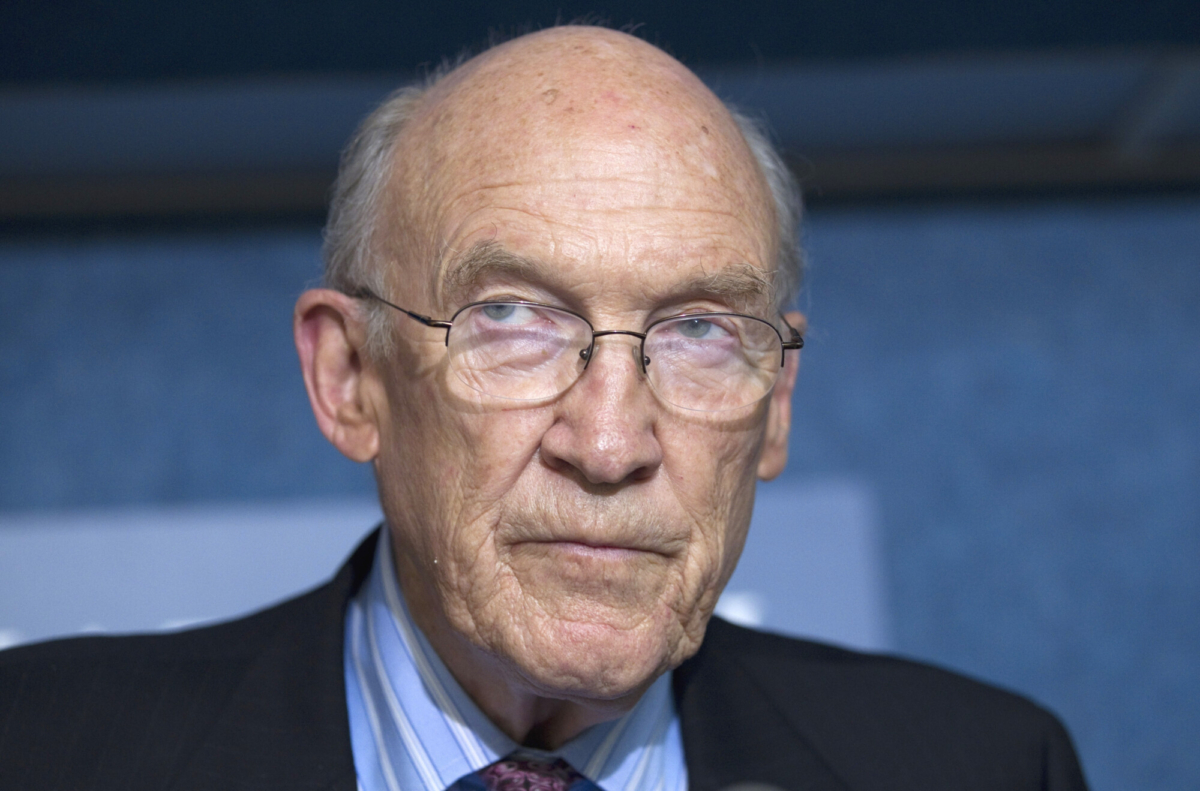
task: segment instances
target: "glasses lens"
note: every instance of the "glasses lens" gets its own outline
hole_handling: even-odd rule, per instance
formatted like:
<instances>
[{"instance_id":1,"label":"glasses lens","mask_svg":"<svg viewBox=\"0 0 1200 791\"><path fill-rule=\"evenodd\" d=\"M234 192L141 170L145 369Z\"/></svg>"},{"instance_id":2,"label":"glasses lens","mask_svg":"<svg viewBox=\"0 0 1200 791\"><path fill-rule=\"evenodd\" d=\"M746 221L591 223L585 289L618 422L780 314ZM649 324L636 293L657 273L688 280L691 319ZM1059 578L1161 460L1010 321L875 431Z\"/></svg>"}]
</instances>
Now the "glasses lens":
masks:
<instances>
[{"instance_id":1,"label":"glasses lens","mask_svg":"<svg viewBox=\"0 0 1200 791\"><path fill-rule=\"evenodd\" d=\"M669 320L654 326L646 339L645 354L650 360L646 370L651 385L663 400L681 408L702 411L723 411L753 404L768 395L778 376L782 351L780 336L772 326L761 320L729 314L697 314Z\"/></svg>"},{"instance_id":2,"label":"glasses lens","mask_svg":"<svg viewBox=\"0 0 1200 791\"><path fill-rule=\"evenodd\" d=\"M469 306L455 317L449 340L450 365L458 380L479 393L500 398L527 401L551 398L566 390L581 374L585 363L579 353L591 343L591 328L580 317L546 306L495 302Z\"/></svg>"}]
</instances>

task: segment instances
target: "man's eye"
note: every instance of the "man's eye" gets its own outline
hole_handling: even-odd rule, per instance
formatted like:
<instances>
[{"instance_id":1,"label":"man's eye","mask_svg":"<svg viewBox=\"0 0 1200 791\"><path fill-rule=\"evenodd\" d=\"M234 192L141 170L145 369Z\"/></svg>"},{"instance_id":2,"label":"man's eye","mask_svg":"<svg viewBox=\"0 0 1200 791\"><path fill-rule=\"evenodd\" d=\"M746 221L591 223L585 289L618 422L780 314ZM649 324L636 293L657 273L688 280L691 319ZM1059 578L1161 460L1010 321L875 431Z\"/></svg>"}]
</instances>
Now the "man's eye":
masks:
<instances>
[{"instance_id":1,"label":"man's eye","mask_svg":"<svg viewBox=\"0 0 1200 791\"><path fill-rule=\"evenodd\" d=\"M683 336L690 339L712 339L723 337L728 334L712 321L705 319L687 319L676 322L676 330Z\"/></svg>"},{"instance_id":2,"label":"man's eye","mask_svg":"<svg viewBox=\"0 0 1200 791\"><path fill-rule=\"evenodd\" d=\"M487 304L482 307L482 311L487 318L498 322L515 323L519 323L523 317L518 311L525 314L530 313L528 309L518 305L503 303Z\"/></svg>"}]
</instances>

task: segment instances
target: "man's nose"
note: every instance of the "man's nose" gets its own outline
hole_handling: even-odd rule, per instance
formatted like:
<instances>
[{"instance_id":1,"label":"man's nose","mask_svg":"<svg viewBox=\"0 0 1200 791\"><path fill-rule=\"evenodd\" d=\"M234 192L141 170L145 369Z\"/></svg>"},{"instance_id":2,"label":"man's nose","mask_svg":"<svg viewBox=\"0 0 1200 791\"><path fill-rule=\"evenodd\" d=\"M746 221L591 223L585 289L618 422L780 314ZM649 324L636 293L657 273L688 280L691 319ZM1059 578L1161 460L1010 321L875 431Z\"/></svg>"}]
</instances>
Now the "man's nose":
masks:
<instances>
[{"instance_id":1,"label":"man's nose","mask_svg":"<svg viewBox=\"0 0 1200 791\"><path fill-rule=\"evenodd\" d=\"M610 335L597 339L586 369L579 380L556 403L556 420L543 437L541 447L543 460L564 472L572 471L590 484L617 484L647 479L661 465L662 453L655 430L659 407L639 364L640 344L637 338Z\"/></svg>"}]
</instances>

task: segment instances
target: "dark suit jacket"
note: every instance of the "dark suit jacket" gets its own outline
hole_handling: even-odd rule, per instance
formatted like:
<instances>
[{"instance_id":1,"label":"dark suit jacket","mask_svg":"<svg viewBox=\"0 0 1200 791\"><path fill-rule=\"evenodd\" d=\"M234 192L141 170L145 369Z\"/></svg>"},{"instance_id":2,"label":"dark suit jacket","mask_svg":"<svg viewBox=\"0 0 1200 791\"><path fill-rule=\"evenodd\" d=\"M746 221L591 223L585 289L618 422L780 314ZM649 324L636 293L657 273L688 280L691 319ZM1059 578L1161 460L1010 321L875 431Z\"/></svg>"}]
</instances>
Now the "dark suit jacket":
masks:
<instances>
[{"instance_id":1,"label":"dark suit jacket","mask_svg":"<svg viewBox=\"0 0 1200 791\"><path fill-rule=\"evenodd\" d=\"M240 620L178 634L119 637L87 637L15 648L0 654L0 789L64 790L97 789L265 789L354 791L356 785L345 702L343 672L343 616L347 602L369 570L376 541L367 539L330 583L302 596ZM691 787L707 791L740 782L772 783L784 789L932 791L939 789L1084 789L1084 783L1069 737L1054 717L1021 697L924 665L755 632L713 619L700 652L676 671L675 684Z\"/></svg>"}]
</instances>

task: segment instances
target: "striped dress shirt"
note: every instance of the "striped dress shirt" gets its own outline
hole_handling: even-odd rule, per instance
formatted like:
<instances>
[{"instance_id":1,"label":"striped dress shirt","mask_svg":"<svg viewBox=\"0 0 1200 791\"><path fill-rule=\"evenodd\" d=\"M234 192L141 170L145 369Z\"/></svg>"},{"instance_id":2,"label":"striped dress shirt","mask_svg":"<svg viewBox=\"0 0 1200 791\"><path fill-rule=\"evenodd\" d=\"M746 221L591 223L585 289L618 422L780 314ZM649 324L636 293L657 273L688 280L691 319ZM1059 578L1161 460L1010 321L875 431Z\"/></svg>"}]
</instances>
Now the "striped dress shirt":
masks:
<instances>
[{"instance_id":1,"label":"striped dress shirt","mask_svg":"<svg viewBox=\"0 0 1200 791\"><path fill-rule=\"evenodd\" d=\"M455 680L410 617L397 582L386 528L381 531L374 566L347 611L345 642L345 677L353 757L360 791L443 791L461 777L494 762L520 747L485 716ZM604 791L686 791L687 779L679 723L672 696L670 673L658 678L631 710L616 720L594 726L553 752L524 750L537 755L561 757Z\"/></svg>"}]
</instances>

